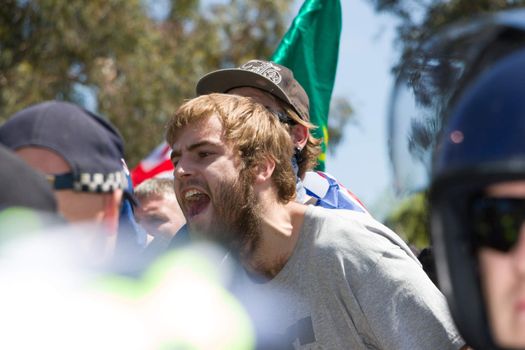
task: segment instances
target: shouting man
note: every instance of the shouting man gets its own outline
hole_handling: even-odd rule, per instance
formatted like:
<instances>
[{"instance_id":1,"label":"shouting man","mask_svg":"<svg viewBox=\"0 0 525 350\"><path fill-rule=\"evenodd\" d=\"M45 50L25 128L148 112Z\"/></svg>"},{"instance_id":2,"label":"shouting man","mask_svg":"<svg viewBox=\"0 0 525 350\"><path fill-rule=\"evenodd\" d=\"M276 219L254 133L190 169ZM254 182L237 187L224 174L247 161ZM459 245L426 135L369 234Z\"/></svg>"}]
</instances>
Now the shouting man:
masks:
<instances>
[{"instance_id":1,"label":"shouting man","mask_svg":"<svg viewBox=\"0 0 525 350\"><path fill-rule=\"evenodd\" d=\"M259 340L267 348L275 345L298 348L357 349L459 349L464 343L455 330L442 295L428 278L408 247L397 235L362 212L346 210L330 210L296 202L295 178L290 160L293 152L293 142L289 132L274 114L251 98L224 94L211 94L198 97L183 104L168 124L167 141L173 147L172 160L175 170L175 191L192 236L212 240L224 245L243 267L234 280L245 289L256 291L250 295L270 295L272 315L265 316L264 335L272 339Z\"/></svg>"}]
</instances>

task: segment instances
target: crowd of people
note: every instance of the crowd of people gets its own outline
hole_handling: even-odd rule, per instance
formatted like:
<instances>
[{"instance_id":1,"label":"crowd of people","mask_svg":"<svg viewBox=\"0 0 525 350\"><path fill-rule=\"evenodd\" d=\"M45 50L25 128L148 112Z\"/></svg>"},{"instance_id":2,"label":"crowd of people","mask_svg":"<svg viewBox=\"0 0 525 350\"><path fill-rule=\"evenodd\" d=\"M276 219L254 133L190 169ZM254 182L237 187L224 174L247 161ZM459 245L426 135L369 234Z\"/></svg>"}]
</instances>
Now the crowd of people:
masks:
<instances>
[{"instance_id":1,"label":"crowd of people","mask_svg":"<svg viewBox=\"0 0 525 350\"><path fill-rule=\"evenodd\" d=\"M312 137L308 96L288 67L256 58L236 68L217 70L202 77L196 84L196 96L183 103L168 121L165 138L172 150L173 178L151 178L134 188L124 158L124 141L114 126L105 118L72 103L47 100L14 113L0 128L0 279L10 286L0 292L3 307L0 324L10 335L0 340L0 347L101 348L294 349L410 349L525 348L525 235L520 235L525 214L525 145L522 140L525 57L521 41L525 31L518 23L524 12L481 23L483 29L496 25L501 29L470 63L468 74L442 112L443 129L435 151L430 200L440 290L427 274L411 248L397 234L376 220L355 195L327 173L314 171L321 141ZM38 337L21 338L22 331L34 328ZM48 313L55 313L47 322L41 322ZM501 43L512 43L503 51Z\"/></svg>"}]
</instances>

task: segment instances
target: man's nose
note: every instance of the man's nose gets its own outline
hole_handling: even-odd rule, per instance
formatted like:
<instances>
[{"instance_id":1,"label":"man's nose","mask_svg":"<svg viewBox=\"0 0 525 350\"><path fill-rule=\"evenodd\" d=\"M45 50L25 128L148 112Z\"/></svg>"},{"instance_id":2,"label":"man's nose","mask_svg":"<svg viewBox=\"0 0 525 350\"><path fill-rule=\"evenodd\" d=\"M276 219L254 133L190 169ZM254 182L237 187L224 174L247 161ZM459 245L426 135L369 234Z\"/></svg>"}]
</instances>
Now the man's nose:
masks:
<instances>
[{"instance_id":1,"label":"man's nose","mask_svg":"<svg viewBox=\"0 0 525 350\"><path fill-rule=\"evenodd\" d=\"M194 168L191 163L187 158L183 157L181 157L174 166L174 176L179 179L187 177L193 175L195 171Z\"/></svg>"}]
</instances>

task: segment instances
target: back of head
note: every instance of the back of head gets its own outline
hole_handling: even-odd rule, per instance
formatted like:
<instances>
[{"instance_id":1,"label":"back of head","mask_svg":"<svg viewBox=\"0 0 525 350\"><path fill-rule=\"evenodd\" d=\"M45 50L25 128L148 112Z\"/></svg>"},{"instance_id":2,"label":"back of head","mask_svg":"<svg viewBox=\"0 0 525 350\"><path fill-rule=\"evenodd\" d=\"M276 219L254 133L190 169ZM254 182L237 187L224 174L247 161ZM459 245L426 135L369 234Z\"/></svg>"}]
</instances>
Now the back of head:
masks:
<instances>
[{"instance_id":1,"label":"back of head","mask_svg":"<svg viewBox=\"0 0 525 350\"><path fill-rule=\"evenodd\" d=\"M110 123L99 116L73 104L59 101L48 101L33 105L14 114L0 127L0 143L5 145L26 161L31 166L46 174L55 192L60 212L69 222L94 221L105 225L108 230L115 232L118 226L119 208L123 190L127 185L122 161L123 153L123 142L118 132Z\"/></svg>"},{"instance_id":2,"label":"back of head","mask_svg":"<svg viewBox=\"0 0 525 350\"><path fill-rule=\"evenodd\" d=\"M290 136L285 128L280 123L277 117L261 105L248 98L234 95L220 94L209 94L200 96L188 101L180 107L168 124L167 131L167 141L171 146L175 143L178 131L185 126L204 120L214 115L218 117L222 124L223 130L222 138L223 142L231 146L238 152L243 163L243 169L251 173L264 157L275 161L275 168L272 178L277 187L280 201L287 202L295 196L295 179L290 160L292 156L293 145Z\"/></svg>"},{"instance_id":3,"label":"back of head","mask_svg":"<svg viewBox=\"0 0 525 350\"><path fill-rule=\"evenodd\" d=\"M0 146L0 186L0 237L0 242L4 239L6 235L18 234L31 231L43 229L47 224L51 224L59 221L57 214L57 204L51 188L45 177L35 171L4 147Z\"/></svg>"},{"instance_id":4,"label":"back of head","mask_svg":"<svg viewBox=\"0 0 525 350\"><path fill-rule=\"evenodd\" d=\"M125 188L125 184L121 160L123 156L123 144L122 139L117 130L107 121L97 115L70 103L57 101L48 101L31 106L16 113L0 127L0 142L12 150L16 150L26 147L37 147L50 150L61 156L71 166L71 178L61 184L62 188L69 188L79 192L102 193Z\"/></svg>"},{"instance_id":5,"label":"back of head","mask_svg":"<svg viewBox=\"0 0 525 350\"><path fill-rule=\"evenodd\" d=\"M56 201L51 188L45 177L36 172L15 155L3 146L0 146L0 162L2 165L0 168L0 210L12 207L20 207L48 213L56 213L57 208Z\"/></svg>"},{"instance_id":6,"label":"back of head","mask_svg":"<svg viewBox=\"0 0 525 350\"><path fill-rule=\"evenodd\" d=\"M118 238L118 246L126 246L136 250L145 239L145 234L135 221L130 200L132 188L127 176L127 171L123 158L123 140L116 128L107 120L94 113L71 103L58 101L47 101L30 106L13 115L0 127L0 143L5 145L35 168L45 173L51 183L56 195L60 212L68 222L92 221L109 233L108 248Z\"/></svg>"}]
</instances>

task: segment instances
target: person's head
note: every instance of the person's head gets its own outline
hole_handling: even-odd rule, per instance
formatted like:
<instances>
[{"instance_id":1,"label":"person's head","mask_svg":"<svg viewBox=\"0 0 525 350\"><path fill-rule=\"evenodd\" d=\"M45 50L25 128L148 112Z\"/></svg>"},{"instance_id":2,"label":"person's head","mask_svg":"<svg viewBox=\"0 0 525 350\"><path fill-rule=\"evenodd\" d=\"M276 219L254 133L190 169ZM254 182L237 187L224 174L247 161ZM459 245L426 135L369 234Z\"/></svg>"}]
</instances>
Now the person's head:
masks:
<instances>
[{"instance_id":1,"label":"person's head","mask_svg":"<svg viewBox=\"0 0 525 350\"><path fill-rule=\"evenodd\" d=\"M516 22L500 23L493 21L482 23L481 29L491 32L491 42L487 43L467 68L468 74L451 100L434 154L430 198L433 240L435 247L440 284L449 298L456 322L467 342L475 348L525 348L525 101L525 22L519 27ZM483 35L476 38L483 43Z\"/></svg>"},{"instance_id":2,"label":"person's head","mask_svg":"<svg viewBox=\"0 0 525 350\"><path fill-rule=\"evenodd\" d=\"M209 236L212 231L220 241L244 246L251 238L233 237L242 232L248 235L257 228L258 212L257 207L262 198L284 205L295 198L295 178L290 160L292 153L292 141L286 129L282 126L277 117L252 99L234 95L222 94L209 94L192 99L181 106L169 122L166 136L168 144L172 147L172 160L175 170L175 190L179 203L191 230L202 232Z\"/></svg>"},{"instance_id":3,"label":"person's head","mask_svg":"<svg viewBox=\"0 0 525 350\"><path fill-rule=\"evenodd\" d=\"M9 238L17 238L21 233L39 231L50 225L58 224L62 219L57 215L57 204L51 187L42 174L38 173L5 147L0 145L0 190L0 243Z\"/></svg>"},{"instance_id":4,"label":"person's head","mask_svg":"<svg viewBox=\"0 0 525 350\"><path fill-rule=\"evenodd\" d=\"M0 128L0 143L8 147L31 166L45 174L55 190L59 211L70 222L92 221L102 224L109 232L116 233L119 211L123 190L126 185L121 159L123 151L122 139L117 131L109 122L90 112L70 103L54 101L50 101L31 106L11 116Z\"/></svg>"},{"instance_id":5,"label":"person's head","mask_svg":"<svg viewBox=\"0 0 525 350\"><path fill-rule=\"evenodd\" d=\"M475 247L478 255L479 268L481 272L481 284L487 304L487 312L489 316L491 329L497 343L505 347L516 348L525 348L525 342L525 283L525 180L497 182L487 186L480 194L471 200L470 209L470 215Z\"/></svg>"},{"instance_id":6,"label":"person's head","mask_svg":"<svg viewBox=\"0 0 525 350\"><path fill-rule=\"evenodd\" d=\"M308 96L302 87L293 76L293 72L284 66L271 62L260 60L251 60L237 68L219 70L209 73L200 79L196 87L197 95L213 93L225 93L243 96L252 98L257 102L263 105L278 116L280 121L286 126L293 140L298 168L298 176L303 178L306 171L313 169L317 163L317 159L321 151L320 146L321 141L310 134L310 130L315 127L310 121Z\"/></svg>"},{"instance_id":7,"label":"person's head","mask_svg":"<svg viewBox=\"0 0 525 350\"><path fill-rule=\"evenodd\" d=\"M135 189L134 194L140 203L135 212L137 220L141 226L145 228L149 235L156 237L160 235L167 237L171 237L175 235L184 224L185 220L177 200L174 190L174 181L170 178L153 178L140 183Z\"/></svg>"},{"instance_id":8,"label":"person's head","mask_svg":"<svg viewBox=\"0 0 525 350\"><path fill-rule=\"evenodd\" d=\"M8 149L0 145L0 175L0 211L8 208L19 207L52 214L57 213L57 205L55 197L49 184L43 176L30 167L18 157Z\"/></svg>"}]
</instances>

